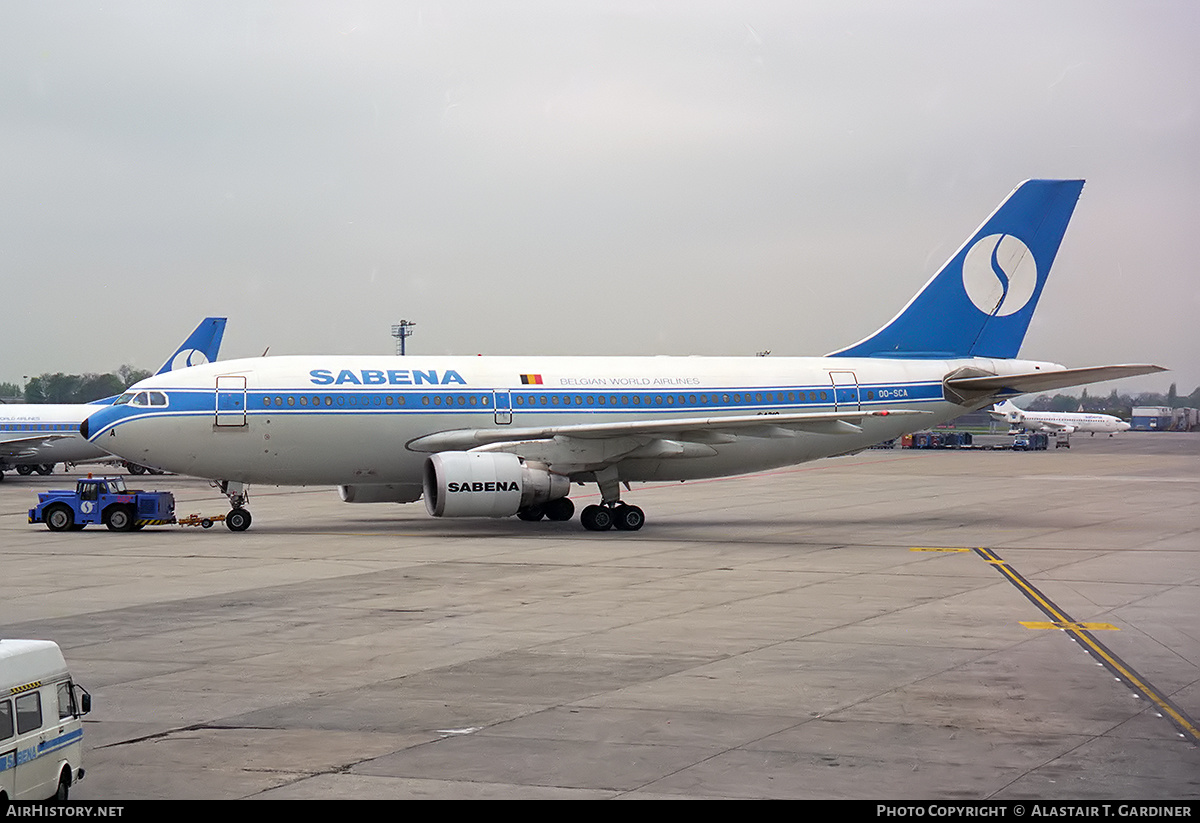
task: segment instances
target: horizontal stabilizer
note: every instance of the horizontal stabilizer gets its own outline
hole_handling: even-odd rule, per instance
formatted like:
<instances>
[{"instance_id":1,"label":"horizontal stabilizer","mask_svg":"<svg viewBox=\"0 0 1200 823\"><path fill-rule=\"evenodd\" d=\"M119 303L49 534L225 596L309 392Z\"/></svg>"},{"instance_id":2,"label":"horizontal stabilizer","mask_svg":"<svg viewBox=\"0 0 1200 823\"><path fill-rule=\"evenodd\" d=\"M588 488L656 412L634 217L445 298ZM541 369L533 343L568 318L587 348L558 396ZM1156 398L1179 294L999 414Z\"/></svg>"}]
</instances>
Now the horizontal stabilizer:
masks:
<instances>
[{"instance_id":1,"label":"horizontal stabilizer","mask_svg":"<svg viewBox=\"0 0 1200 823\"><path fill-rule=\"evenodd\" d=\"M1127 364L1106 366L1032 372L1014 375L995 375L946 378L945 387L960 395L995 396L1006 396L1045 391L1166 371L1162 366L1144 364Z\"/></svg>"}]
</instances>

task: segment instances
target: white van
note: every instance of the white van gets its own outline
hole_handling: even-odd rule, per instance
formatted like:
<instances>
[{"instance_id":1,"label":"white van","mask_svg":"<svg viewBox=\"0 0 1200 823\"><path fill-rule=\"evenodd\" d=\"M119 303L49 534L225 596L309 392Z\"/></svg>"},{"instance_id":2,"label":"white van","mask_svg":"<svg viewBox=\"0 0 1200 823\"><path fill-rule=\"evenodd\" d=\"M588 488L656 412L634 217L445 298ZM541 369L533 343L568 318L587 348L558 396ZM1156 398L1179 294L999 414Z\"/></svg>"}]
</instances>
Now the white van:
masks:
<instances>
[{"instance_id":1,"label":"white van","mask_svg":"<svg viewBox=\"0 0 1200 823\"><path fill-rule=\"evenodd\" d=\"M90 711L90 694L73 683L59 646L52 641L0 639L0 808L9 800L49 800L66 801L70 787L85 776L81 764L83 730L80 717Z\"/></svg>"}]
</instances>

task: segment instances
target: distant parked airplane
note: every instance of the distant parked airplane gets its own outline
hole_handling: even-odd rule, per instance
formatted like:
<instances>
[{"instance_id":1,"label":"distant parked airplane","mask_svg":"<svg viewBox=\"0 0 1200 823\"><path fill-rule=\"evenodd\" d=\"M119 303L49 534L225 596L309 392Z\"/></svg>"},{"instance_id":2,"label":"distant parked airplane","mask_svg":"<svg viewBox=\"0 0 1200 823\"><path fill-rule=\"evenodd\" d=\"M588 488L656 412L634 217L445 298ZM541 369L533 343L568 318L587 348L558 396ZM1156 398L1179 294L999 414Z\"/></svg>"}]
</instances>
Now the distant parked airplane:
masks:
<instances>
[{"instance_id":1,"label":"distant parked airplane","mask_svg":"<svg viewBox=\"0 0 1200 823\"><path fill-rule=\"evenodd\" d=\"M114 398L90 404L0 404L0 481L5 469L14 468L21 474L29 474L36 470L40 474L49 474L57 462L72 463L112 458L110 454L79 435L79 425L103 403L111 403ZM170 371L216 360L226 324L226 317L205 319L167 360L156 374L161 375Z\"/></svg>"},{"instance_id":2,"label":"distant parked airplane","mask_svg":"<svg viewBox=\"0 0 1200 823\"><path fill-rule=\"evenodd\" d=\"M1114 416L1094 413L1084 413L1034 412L1020 409L1009 400L994 406L988 413L996 420L1007 422L1013 427L1057 433L1070 434L1074 432L1090 432L1093 436L1097 432L1112 434L1129 430L1132 425Z\"/></svg>"}]
</instances>

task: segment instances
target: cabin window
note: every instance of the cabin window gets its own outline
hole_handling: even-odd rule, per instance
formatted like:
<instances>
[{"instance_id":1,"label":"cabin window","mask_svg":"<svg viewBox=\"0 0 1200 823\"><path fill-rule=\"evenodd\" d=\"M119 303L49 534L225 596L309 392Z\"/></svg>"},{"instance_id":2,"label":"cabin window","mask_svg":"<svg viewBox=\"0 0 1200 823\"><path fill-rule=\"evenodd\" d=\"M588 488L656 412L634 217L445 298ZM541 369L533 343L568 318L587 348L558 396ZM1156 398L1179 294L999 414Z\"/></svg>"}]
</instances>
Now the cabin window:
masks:
<instances>
[{"instance_id":1,"label":"cabin window","mask_svg":"<svg viewBox=\"0 0 1200 823\"><path fill-rule=\"evenodd\" d=\"M4 740L13 736L14 731L12 709L11 702L7 700L0 701L0 740Z\"/></svg>"},{"instance_id":2,"label":"cabin window","mask_svg":"<svg viewBox=\"0 0 1200 823\"><path fill-rule=\"evenodd\" d=\"M37 730L42 727L42 714L40 696L40 692L33 692L18 696L14 700L16 710L17 734L23 734Z\"/></svg>"},{"instance_id":3,"label":"cabin window","mask_svg":"<svg viewBox=\"0 0 1200 823\"><path fill-rule=\"evenodd\" d=\"M60 720L73 717L78 714L74 704L74 696L70 681L58 683L57 690L58 716Z\"/></svg>"}]
</instances>

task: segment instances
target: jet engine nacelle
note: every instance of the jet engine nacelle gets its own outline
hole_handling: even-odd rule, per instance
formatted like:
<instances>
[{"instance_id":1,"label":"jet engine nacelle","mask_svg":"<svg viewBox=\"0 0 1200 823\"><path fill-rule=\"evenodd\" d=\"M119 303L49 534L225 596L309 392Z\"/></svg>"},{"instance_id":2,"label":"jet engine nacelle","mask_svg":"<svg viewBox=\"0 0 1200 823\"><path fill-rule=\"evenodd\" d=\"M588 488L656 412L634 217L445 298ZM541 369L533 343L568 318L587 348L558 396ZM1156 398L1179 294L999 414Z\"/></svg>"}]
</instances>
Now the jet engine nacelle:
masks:
<instances>
[{"instance_id":1,"label":"jet engine nacelle","mask_svg":"<svg viewBox=\"0 0 1200 823\"><path fill-rule=\"evenodd\" d=\"M374 503L387 502L404 503L413 502L419 499L422 493L422 485L415 484L375 484L345 485L339 486L339 493L343 502L352 503Z\"/></svg>"},{"instance_id":2,"label":"jet engine nacelle","mask_svg":"<svg viewBox=\"0 0 1200 823\"><path fill-rule=\"evenodd\" d=\"M423 486L426 508L433 517L503 517L513 515L523 508L544 503L566 496L571 488L569 479L551 472L542 464L528 463L513 454L489 452L440 452L429 457L425 462Z\"/></svg>"}]
</instances>

